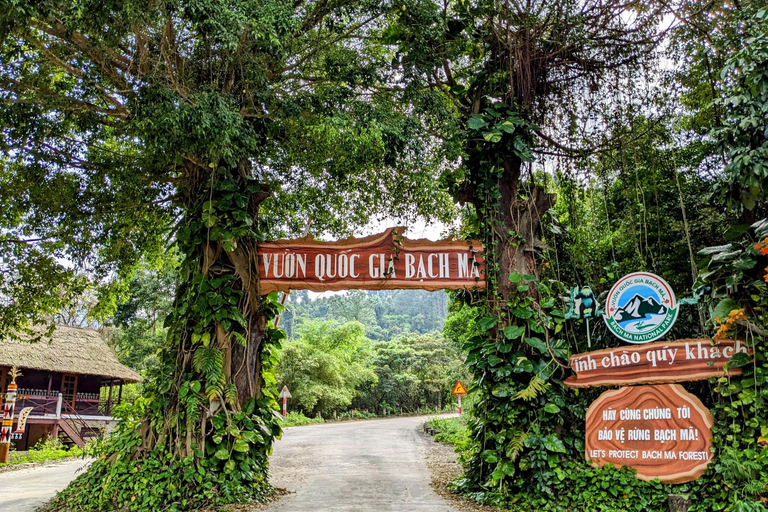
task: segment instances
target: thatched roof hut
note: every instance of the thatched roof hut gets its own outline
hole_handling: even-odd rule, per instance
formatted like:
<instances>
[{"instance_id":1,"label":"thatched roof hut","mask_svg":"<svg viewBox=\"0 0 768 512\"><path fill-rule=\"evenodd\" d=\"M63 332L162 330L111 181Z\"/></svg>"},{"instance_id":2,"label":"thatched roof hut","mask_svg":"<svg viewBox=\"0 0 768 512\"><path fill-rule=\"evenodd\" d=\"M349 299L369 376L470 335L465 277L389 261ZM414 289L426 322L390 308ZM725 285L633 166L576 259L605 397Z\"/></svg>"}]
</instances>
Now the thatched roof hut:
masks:
<instances>
[{"instance_id":1,"label":"thatched roof hut","mask_svg":"<svg viewBox=\"0 0 768 512\"><path fill-rule=\"evenodd\" d=\"M96 330L58 325L52 335L35 342L12 339L6 337L0 338L0 366L26 368L38 370L75 374L92 375L121 380L125 382L139 382L143 379L139 374L120 363L112 350Z\"/></svg>"}]
</instances>

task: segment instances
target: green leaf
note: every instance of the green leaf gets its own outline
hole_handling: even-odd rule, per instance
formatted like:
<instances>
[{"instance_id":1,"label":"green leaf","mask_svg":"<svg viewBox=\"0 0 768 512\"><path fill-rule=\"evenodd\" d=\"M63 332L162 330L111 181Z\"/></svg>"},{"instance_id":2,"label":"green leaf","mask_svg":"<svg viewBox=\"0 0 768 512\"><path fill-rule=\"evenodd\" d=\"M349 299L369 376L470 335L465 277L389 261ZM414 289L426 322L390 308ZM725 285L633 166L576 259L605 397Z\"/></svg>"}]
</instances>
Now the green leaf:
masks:
<instances>
[{"instance_id":1,"label":"green leaf","mask_svg":"<svg viewBox=\"0 0 768 512\"><path fill-rule=\"evenodd\" d=\"M751 226L748 224L738 224L730 227L723 235L723 239L727 241L733 240L741 236L749 230Z\"/></svg>"},{"instance_id":2,"label":"green leaf","mask_svg":"<svg viewBox=\"0 0 768 512\"><path fill-rule=\"evenodd\" d=\"M729 251L732 249L732 244L726 244L726 245L707 247L698 251L698 254L704 256L716 254Z\"/></svg>"},{"instance_id":3,"label":"green leaf","mask_svg":"<svg viewBox=\"0 0 768 512\"><path fill-rule=\"evenodd\" d=\"M717 318L721 321L728 317L729 313L733 310L739 309L739 303L729 297L720 301L714 309L713 313L713 317Z\"/></svg>"},{"instance_id":4,"label":"green leaf","mask_svg":"<svg viewBox=\"0 0 768 512\"><path fill-rule=\"evenodd\" d=\"M526 328L523 326L509 326L504 328L503 332L505 337L508 339L517 339L523 336L525 332Z\"/></svg>"},{"instance_id":5,"label":"green leaf","mask_svg":"<svg viewBox=\"0 0 768 512\"><path fill-rule=\"evenodd\" d=\"M525 339L525 342L530 346L538 350L542 354L547 354L547 348L546 343L542 340L536 337L530 337Z\"/></svg>"},{"instance_id":6,"label":"green leaf","mask_svg":"<svg viewBox=\"0 0 768 512\"><path fill-rule=\"evenodd\" d=\"M488 357L488 362L491 366L495 366L502 362L504 360L499 357L495 355L492 355Z\"/></svg>"},{"instance_id":7,"label":"green leaf","mask_svg":"<svg viewBox=\"0 0 768 512\"><path fill-rule=\"evenodd\" d=\"M228 450L224 447L222 447L215 453L215 457L221 460L225 460L229 458L229 454Z\"/></svg>"},{"instance_id":8,"label":"green leaf","mask_svg":"<svg viewBox=\"0 0 768 512\"><path fill-rule=\"evenodd\" d=\"M481 458L487 462L492 464L498 462L498 455L496 451L495 450L485 449L481 454Z\"/></svg>"},{"instance_id":9,"label":"green leaf","mask_svg":"<svg viewBox=\"0 0 768 512\"><path fill-rule=\"evenodd\" d=\"M236 440L233 446L233 450L240 452L248 452L250 449L249 443L242 439L238 439L240 440Z\"/></svg>"},{"instance_id":10,"label":"green leaf","mask_svg":"<svg viewBox=\"0 0 768 512\"><path fill-rule=\"evenodd\" d=\"M494 387L491 392L493 396L501 398L509 397L514 393L514 389L509 386L505 384L501 384Z\"/></svg>"},{"instance_id":11,"label":"green leaf","mask_svg":"<svg viewBox=\"0 0 768 512\"><path fill-rule=\"evenodd\" d=\"M473 114L467 122L467 126L471 129L475 130L479 130L487 126L488 126L488 122L483 119L483 117L477 114Z\"/></svg>"},{"instance_id":12,"label":"green leaf","mask_svg":"<svg viewBox=\"0 0 768 512\"><path fill-rule=\"evenodd\" d=\"M506 120L502 122L495 125L496 130L497 129L505 132L511 134L515 131L516 127L514 123L509 120Z\"/></svg>"},{"instance_id":13,"label":"green leaf","mask_svg":"<svg viewBox=\"0 0 768 512\"><path fill-rule=\"evenodd\" d=\"M561 411L560 410L560 409L556 404L552 403L548 403L543 407L544 411L550 413L555 414Z\"/></svg>"},{"instance_id":14,"label":"green leaf","mask_svg":"<svg viewBox=\"0 0 768 512\"><path fill-rule=\"evenodd\" d=\"M502 138L502 133L499 131L494 129L494 130L486 132L483 132L483 136L486 141L488 142L495 143L499 142Z\"/></svg>"},{"instance_id":15,"label":"green leaf","mask_svg":"<svg viewBox=\"0 0 768 512\"><path fill-rule=\"evenodd\" d=\"M740 352L733 355L728 362L728 368L737 368L745 366L751 363L752 359L751 355L744 353Z\"/></svg>"},{"instance_id":16,"label":"green leaf","mask_svg":"<svg viewBox=\"0 0 768 512\"><path fill-rule=\"evenodd\" d=\"M487 315L483 317L478 321L478 326L481 331L488 331L496 325L498 321L497 317L491 315Z\"/></svg>"},{"instance_id":17,"label":"green leaf","mask_svg":"<svg viewBox=\"0 0 768 512\"><path fill-rule=\"evenodd\" d=\"M734 258L743 252L740 250L733 251L725 251L716 253L712 255L712 261L721 261L730 259Z\"/></svg>"},{"instance_id":18,"label":"green leaf","mask_svg":"<svg viewBox=\"0 0 768 512\"><path fill-rule=\"evenodd\" d=\"M534 313L533 309L529 307L516 307L511 310L512 315L518 318L525 319L531 318Z\"/></svg>"},{"instance_id":19,"label":"green leaf","mask_svg":"<svg viewBox=\"0 0 768 512\"><path fill-rule=\"evenodd\" d=\"M543 438L543 444L545 448L549 451L559 453L566 453L567 451L562 441L555 434L551 434Z\"/></svg>"},{"instance_id":20,"label":"green leaf","mask_svg":"<svg viewBox=\"0 0 768 512\"><path fill-rule=\"evenodd\" d=\"M744 253L737 259L732 263L733 267L740 270L747 270L755 267L757 260L752 256L750 254Z\"/></svg>"}]
</instances>

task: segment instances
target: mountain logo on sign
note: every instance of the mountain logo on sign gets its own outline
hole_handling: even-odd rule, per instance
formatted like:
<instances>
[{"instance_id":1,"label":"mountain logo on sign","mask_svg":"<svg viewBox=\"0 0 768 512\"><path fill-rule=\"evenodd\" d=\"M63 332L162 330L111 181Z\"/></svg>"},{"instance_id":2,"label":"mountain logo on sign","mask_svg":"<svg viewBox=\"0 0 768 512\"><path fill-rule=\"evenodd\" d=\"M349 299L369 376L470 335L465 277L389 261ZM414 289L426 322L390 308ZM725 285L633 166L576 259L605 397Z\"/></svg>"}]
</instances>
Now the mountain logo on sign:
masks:
<instances>
[{"instance_id":1,"label":"mountain logo on sign","mask_svg":"<svg viewBox=\"0 0 768 512\"><path fill-rule=\"evenodd\" d=\"M645 318L650 315L663 315L667 313L668 308L662 305L652 296L645 298L636 293L624 306L618 309L614 315L614 319L620 323L630 320L636 320Z\"/></svg>"},{"instance_id":2,"label":"mountain logo on sign","mask_svg":"<svg viewBox=\"0 0 768 512\"><path fill-rule=\"evenodd\" d=\"M604 317L607 325L611 332L622 340L631 343L645 343L659 339L671 328L676 319L678 311L675 295L668 283L660 277L649 273L637 272L625 276L618 281L609 292Z\"/></svg>"}]
</instances>

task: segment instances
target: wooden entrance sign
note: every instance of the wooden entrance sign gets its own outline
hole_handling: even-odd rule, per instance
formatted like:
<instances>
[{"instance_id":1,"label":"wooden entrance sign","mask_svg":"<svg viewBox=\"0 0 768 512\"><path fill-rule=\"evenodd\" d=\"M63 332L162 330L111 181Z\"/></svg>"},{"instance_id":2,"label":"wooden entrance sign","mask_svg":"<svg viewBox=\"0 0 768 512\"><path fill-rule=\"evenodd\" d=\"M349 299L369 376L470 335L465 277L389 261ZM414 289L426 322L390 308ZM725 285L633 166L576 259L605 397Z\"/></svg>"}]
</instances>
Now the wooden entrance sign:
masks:
<instances>
[{"instance_id":1,"label":"wooden entrance sign","mask_svg":"<svg viewBox=\"0 0 768 512\"><path fill-rule=\"evenodd\" d=\"M587 410L586 421L585 456L596 466L612 464L618 467L627 466L637 469L637 479L649 481L657 478L664 483L682 483L694 480L705 472L711 457L711 429L714 418L697 397L687 392L678 384L665 384L627 387L603 393Z\"/></svg>"},{"instance_id":2,"label":"wooden entrance sign","mask_svg":"<svg viewBox=\"0 0 768 512\"><path fill-rule=\"evenodd\" d=\"M436 242L423 239L413 240L403 237L404 227L386 229L384 233L362 238L353 238L332 242L314 241L311 236L294 240L283 240L258 244L258 258L261 295L272 292L305 289L320 292L330 290L361 289L423 289L428 290L485 288L482 244L450 239Z\"/></svg>"},{"instance_id":3,"label":"wooden entrance sign","mask_svg":"<svg viewBox=\"0 0 768 512\"><path fill-rule=\"evenodd\" d=\"M624 346L571 355L570 364L576 375L568 377L565 381L566 386L577 388L645 384L655 384L705 380L712 377L731 376L741 374L741 368L732 368L726 373L723 367L735 353L752 353L740 340L720 340L715 344L709 339L685 339L667 342L658 342L629 346Z\"/></svg>"}]
</instances>

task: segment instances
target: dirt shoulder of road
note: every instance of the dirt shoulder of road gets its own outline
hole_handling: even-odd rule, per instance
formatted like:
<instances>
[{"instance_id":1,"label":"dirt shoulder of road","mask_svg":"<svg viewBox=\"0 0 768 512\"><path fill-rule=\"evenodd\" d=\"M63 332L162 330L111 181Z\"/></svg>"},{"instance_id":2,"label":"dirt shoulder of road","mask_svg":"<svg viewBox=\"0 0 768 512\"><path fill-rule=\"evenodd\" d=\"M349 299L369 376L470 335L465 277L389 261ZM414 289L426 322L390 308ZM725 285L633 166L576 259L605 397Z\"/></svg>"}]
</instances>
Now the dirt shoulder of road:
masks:
<instances>
[{"instance_id":1,"label":"dirt shoulder of road","mask_svg":"<svg viewBox=\"0 0 768 512\"><path fill-rule=\"evenodd\" d=\"M482 505L465 497L453 492L446 485L461 475L462 469L457 460L457 456L452 445L435 441L433 437L419 429L419 435L425 439L425 461L431 473L431 486L435 492L461 510L469 512L498 512L503 509Z\"/></svg>"}]
</instances>

